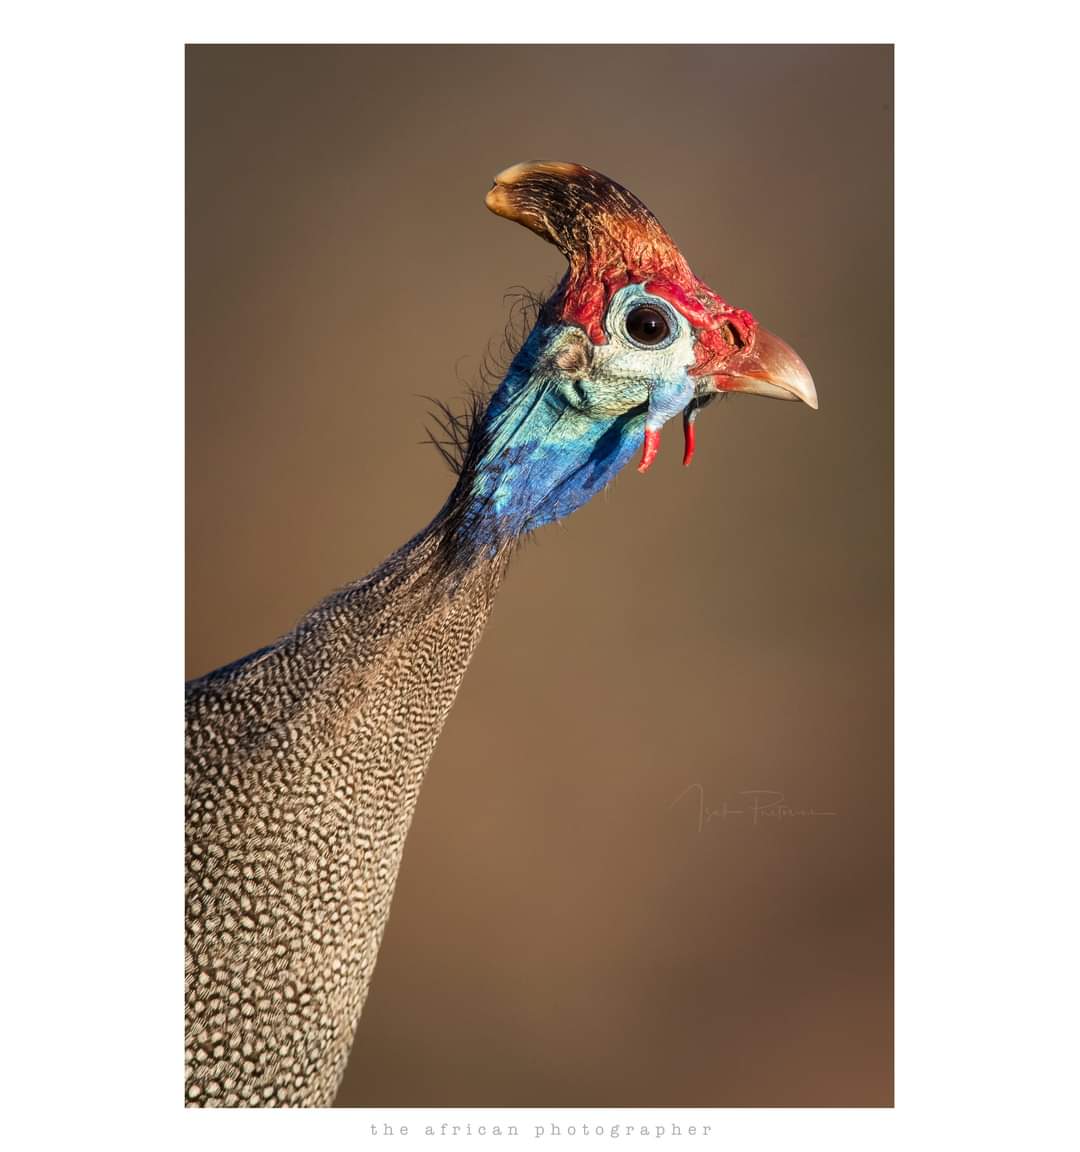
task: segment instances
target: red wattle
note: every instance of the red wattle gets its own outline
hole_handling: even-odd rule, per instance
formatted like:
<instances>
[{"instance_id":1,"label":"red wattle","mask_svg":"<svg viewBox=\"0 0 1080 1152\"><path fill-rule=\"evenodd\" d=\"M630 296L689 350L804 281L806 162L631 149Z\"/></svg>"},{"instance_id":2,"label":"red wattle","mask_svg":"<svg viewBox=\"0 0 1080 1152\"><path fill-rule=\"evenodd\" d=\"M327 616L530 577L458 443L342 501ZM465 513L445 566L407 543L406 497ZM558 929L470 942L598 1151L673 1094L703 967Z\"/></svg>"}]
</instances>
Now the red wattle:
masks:
<instances>
[{"instance_id":1,"label":"red wattle","mask_svg":"<svg viewBox=\"0 0 1080 1152\"><path fill-rule=\"evenodd\" d=\"M695 448L695 422L688 414L684 412L683 420L684 436L685 442L683 460L684 468L690 464L694 454Z\"/></svg>"},{"instance_id":2,"label":"red wattle","mask_svg":"<svg viewBox=\"0 0 1080 1152\"><path fill-rule=\"evenodd\" d=\"M644 435L643 455L638 468L639 473L645 473L653 462L658 454L660 442L660 430L646 429Z\"/></svg>"}]
</instances>

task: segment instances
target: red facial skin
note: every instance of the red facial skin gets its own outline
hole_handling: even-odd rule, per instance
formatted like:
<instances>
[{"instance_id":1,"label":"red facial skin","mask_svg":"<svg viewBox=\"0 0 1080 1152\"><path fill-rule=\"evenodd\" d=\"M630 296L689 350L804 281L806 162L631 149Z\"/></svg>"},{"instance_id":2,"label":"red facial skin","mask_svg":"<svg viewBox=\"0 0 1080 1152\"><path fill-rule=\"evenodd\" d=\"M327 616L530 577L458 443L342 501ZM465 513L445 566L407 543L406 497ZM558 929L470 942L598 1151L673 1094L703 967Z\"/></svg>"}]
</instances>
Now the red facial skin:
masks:
<instances>
[{"instance_id":1,"label":"red facial skin","mask_svg":"<svg viewBox=\"0 0 1080 1152\"><path fill-rule=\"evenodd\" d=\"M608 342L602 323L612 296L628 284L644 284L647 291L669 302L691 325L697 334L695 363L689 373L694 376L708 374L733 352L732 329L741 347L751 344L756 321L749 312L732 306L695 276L680 252L651 215L640 214L615 216L600 211L596 213L586 231L589 243L570 257L570 268L551 303L554 311L564 322L580 325L595 345Z\"/></svg>"}]
</instances>

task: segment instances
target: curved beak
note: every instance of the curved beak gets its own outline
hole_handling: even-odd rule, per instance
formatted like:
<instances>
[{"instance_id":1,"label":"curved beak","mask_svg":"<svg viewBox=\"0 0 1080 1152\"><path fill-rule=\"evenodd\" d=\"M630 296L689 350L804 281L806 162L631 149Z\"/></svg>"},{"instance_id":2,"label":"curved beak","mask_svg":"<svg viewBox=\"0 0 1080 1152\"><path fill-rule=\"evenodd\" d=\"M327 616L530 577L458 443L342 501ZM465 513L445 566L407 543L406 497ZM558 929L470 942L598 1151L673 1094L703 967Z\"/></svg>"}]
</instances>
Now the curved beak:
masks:
<instances>
[{"instance_id":1,"label":"curved beak","mask_svg":"<svg viewBox=\"0 0 1080 1152\"><path fill-rule=\"evenodd\" d=\"M801 400L813 409L819 408L813 380L806 366L794 350L784 341L770 332L760 327L755 330L752 347L732 358L723 368L711 376L718 391L733 391L788 400Z\"/></svg>"}]
</instances>

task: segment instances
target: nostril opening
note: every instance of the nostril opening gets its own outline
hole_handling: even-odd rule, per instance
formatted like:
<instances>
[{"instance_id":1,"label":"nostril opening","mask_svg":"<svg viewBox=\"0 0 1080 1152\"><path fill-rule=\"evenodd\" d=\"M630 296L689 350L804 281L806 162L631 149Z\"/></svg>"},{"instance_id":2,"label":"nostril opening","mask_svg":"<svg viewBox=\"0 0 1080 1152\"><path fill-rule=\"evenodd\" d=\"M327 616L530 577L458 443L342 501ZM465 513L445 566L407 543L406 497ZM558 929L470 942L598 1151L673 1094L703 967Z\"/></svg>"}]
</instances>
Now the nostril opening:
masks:
<instances>
[{"instance_id":1,"label":"nostril opening","mask_svg":"<svg viewBox=\"0 0 1080 1152\"><path fill-rule=\"evenodd\" d=\"M733 323L726 321L721 324L720 329L724 341L734 350L741 350L746 347L746 342L742 335Z\"/></svg>"}]
</instances>

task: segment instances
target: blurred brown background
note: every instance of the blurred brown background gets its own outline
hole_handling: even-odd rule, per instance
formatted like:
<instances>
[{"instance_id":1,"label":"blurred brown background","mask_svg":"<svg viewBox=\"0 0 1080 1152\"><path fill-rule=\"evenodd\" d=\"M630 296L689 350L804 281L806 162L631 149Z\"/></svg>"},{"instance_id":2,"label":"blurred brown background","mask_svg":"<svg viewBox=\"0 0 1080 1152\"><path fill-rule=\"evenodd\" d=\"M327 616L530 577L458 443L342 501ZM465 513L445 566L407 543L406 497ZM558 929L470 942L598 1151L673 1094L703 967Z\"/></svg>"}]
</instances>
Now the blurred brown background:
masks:
<instances>
[{"instance_id":1,"label":"blurred brown background","mask_svg":"<svg viewBox=\"0 0 1080 1152\"><path fill-rule=\"evenodd\" d=\"M701 416L695 464L683 471L677 421L647 478L628 468L611 490L518 555L432 763L404 859L389 927L339 1103L369 1106L883 1106L892 1099L892 47L356 47L193 47L188 49L187 676L195 676L276 638L328 591L367 572L434 515L451 486L449 471L423 439L427 394L453 399L474 379L486 342L502 332L509 286L552 287L564 267L556 251L483 207L494 172L521 159L579 160L624 182L657 213L705 282L791 342L814 372L822 409L737 397ZM783 794L789 807L834 815L753 815L752 789Z\"/></svg>"}]
</instances>

